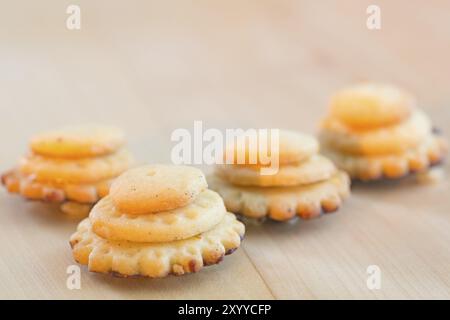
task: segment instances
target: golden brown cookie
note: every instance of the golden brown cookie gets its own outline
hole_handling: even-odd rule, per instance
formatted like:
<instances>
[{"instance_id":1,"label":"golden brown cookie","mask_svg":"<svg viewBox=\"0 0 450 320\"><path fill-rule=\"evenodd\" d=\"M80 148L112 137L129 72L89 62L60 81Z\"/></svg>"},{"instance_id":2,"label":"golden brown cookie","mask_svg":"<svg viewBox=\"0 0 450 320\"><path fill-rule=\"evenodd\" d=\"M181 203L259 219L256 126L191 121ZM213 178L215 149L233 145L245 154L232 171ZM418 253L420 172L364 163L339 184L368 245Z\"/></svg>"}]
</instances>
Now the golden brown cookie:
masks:
<instances>
[{"instance_id":1,"label":"golden brown cookie","mask_svg":"<svg viewBox=\"0 0 450 320\"><path fill-rule=\"evenodd\" d=\"M112 180L109 179L90 184L75 184L53 183L45 183L36 181L35 175L25 176L21 174L16 170L12 170L2 175L2 182L10 193L18 193L26 198L34 200L39 200L49 202L63 202L67 200L82 203L94 203L108 194Z\"/></svg>"},{"instance_id":2,"label":"golden brown cookie","mask_svg":"<svg viewBox=\"0 0 450 320\"><path fill-rule=\"evenodd\" d=\"M369 84L350 88L337 94L338 98L332 106L331 111L322 122L319 136L322 146L322 152L333 160L340 169L348 172L352 178L364 181L399 178L411 173L422 172L442 161L447 153L447 142L441 137L437 136L432 127L431 122L424 112L415 107L411 96L391 86Z\"/></svg>"},{"instance_id":3,"label":"golden brown cookie","mask_svg":"<svg viewBox=\"0 0 450 320\"><path fill-rule=\"evenodd\" d=\"M66 195L65 190L58 187L46 185L36 182L31 181L26 177L21 176L17 171L13 170L4 173L1 177L1 181L8 191L12 193L19 193L26 198L33 200L39 200L47 202L54 202L61 203L60 208L62 212L74 218L81 219L87 217L92 207L91 201L85 201L88 199L93 200L92 191L90 190L81 190L75 195L72 194ZM102 192L105 192L105 185L109 185L109 182L101 182L95 189L95 201L97 201ZM82 202L75 202L79 200Z\"/></svg>"},{"instance_id":4,"label":"golden brown cookie","mask_svg":"<svg viewBox=\"0 0 450 320\"><path fill-rule=\"evenodd\" d=\"M131 215L123 213L115 207L110 197L105 197L96 204L90 215L91 222L93 231L100 236L112 240L123 240L137 242L165 242L186 239L207 231L211 229L221 221L225 215L226 211L222 198L216 193L210 190L205 190L196 197L194 201L187 205L179 208L161 212L142 215Z\"/></svg>"},{"instance_id":5,"label":"golden brown cookie","mask_svg":"<svg viewBox=\"0 0 450 320\"><path fill-rule=\"evenodd\" d=\"M117 151L124 143L124 133L118 128L110 126L100 125L80 125L78 126L70 126L51 131L38 134L31 139L30 146L32 151L37 154L48 157L67 158L72 158L95 157L105 155Z\"/></svg>"},{"instance_id":6,"label":"golden brown cookie","mask_svg":"<svg viewBox=\"0 0 450 320\"><path fill-rule=\"evenodd\" d=\"M258 134L258 144L251 144L243 138L238 139L234 144L226 146L225 152L226 158L231 154L234 161L226 161L225 163L230 164L251 165L260 166L271 165L268 163L264 163L260 157L260 152L265 155L267 155L269 150L271 152L270 157L277 157L279 165L283 165L297 163L306 159L319 151L319 145L316 139L312 136L292 131L284 130L278 130L278 148L274 145L270 144L270 139L263 140L261 137L261 142L267 142L266 149L260 147L259 142L260 137Z\"/></svg>"},{"instance_id":7,"label":"golden brown cookie","mask_svg":"<svg viewBox=\"0 0 450 320\"><path fill-rule=\"evenodd\" d=\"M133 160L130 153L121 147L124 143L123 134L119 129L106 126L80 126L78 127L69 127L36 135L31 140L31 151L19 161L18 166L2 175L2 183L10 193L17 193L28 199L49 202L61 203L61 210L71 216L85 217L94 203L109 193L109 188L112 180L131 166Z\"/></svg>"},{"instance_id":8,"label":"golden brown cookie","mask_svg":"<svg viewBox=\"0 0 450 320\"><path fill-rule=\"evenodd\" d=\"M382 127L371 130L356 130L345 125L335 118L328 118L323 121L321 125L321 130L319 134L319 138L322 144L328 145L341 152L356 155L386 155L390 154L403 153L422 144L430 134L432 127L429 119L421 110L415 110L405 121L390 126Z\"/></svg>"},{"instance_id":9,"label":"golden brown cookie","mask_svg":"<svg viewBox=\"0 0 450 320\"><path fill-rule=\"evenodd\" d=\"M72 236L70 242L75 260L80 263L87 265L90 271L113 274L125 277L131 276L164 277L170 274L180 275L200 270L203 266L220 262L224 255L231 253L238 248L245 231L244 225L236 220L234 215L227 213L222 199L218 194L210 190L205 190L206 186L205 177L200 170L184 166L162 165L149 165L130 170L117 179L119 185L113 184L111 195L102 199L92 210L88 218L80 223L76 232ZM115 201L129 194L138 206L131 207L136 213L136 208L140 209L139 214L133 214L119 207ZM184 205L180 205L180 194L189 193L190 197L185 197ZM162 211L168 204L177 208ZM153 210L157 207L160 211L148 211L149 206ZM158 207L158 201L163 202Z\"/></svg>"},{"instance_id":10,"label":"golden brown cookie","mask_svg":"<svg viewBox=\"0 0 450 320\"><path fill-rule=\"evenodd\" d=\"M218 165L215 172L224 179L233 184L244 186L252 186L269 187L302 185L309 184L325 180L330 178L336 173L336 169L333 163L326 158L320 155L314 155L309 158L297 164L284 165L279 168L277 173L273 175L262 175L259 167L251 166L229 165Z\"/></svg>"},{"instance_id":11,"label":"golden brown cookie","mask_svg":"<svg viewBox=\"0 0 450 320\"><path fill-rule=\"evenodd\" d=\"M187 205L193 201L201 192L207 188L206 180L202 172L198 169L186 166L160 165L147 165L127 171L115 180L111 187L110 194L115 205L121 212L125 212L129 214L144 214L175 209Z\"/></svg>"},{"instance_id":12,"label":"golden brown cookie","mask_svg":"<svg viewBox=\"0 0 450 320\"><path fill-rule=\"evenodd\" d=\"M390 85L373 83L364 83L345 88L339 91L332 97L330 104L330 115L334 118L338 119L349 127L363 129L370 129L392 125L401 122L409 116L412 109L415 105L415 100L412 96L396 87Z\"/></svg>"},{"instance_id":13,"label":"golden brown cookie","mask_svg":"<svg viewBox=\"0 0 450 320\"><path fill-rule=\"evenodd\" d=\"M123 149L115 153L104 156L92 158L69 159L55 158L50 158L34 154L29 154L20 160L18 171L23 175L28 176L33 176L33 180L40 182L79 184L87 184L109 179L117 176L129 168L132 162L131 154L127 150Z\"/></svg>"},{"instance_id":14,"label":"golden brown cookie","mask_svg":"<svg viewBox=\"0 0 450 320\"><path fill-rule=\"evenodd\" d=\"M350 182L346 173L339 171L334 176L327 180L307 185L288 187L251 187L237 186L229 183L217 176L208 177L210 188L218 192L223 198L227 209L232 212L253 218L261 218L268 217L274 220L283 221L289 220L297 215L305 219L316 217L323 212L331 212L335 211L340 207L342 200L349 195L349 190Z\"/></svg>"},{"instance_id":15,"label":"golden brown cookie","mask_svg":"<svg viewBox=\"0 0 450 320\"><path fill-rule=\"evenodd\" d=\"M437 136L431 136L423 143L418 147L399 154L376 156L362 156L346 154L336 150L332 147L325 145L322 148L322 152L332 160L341 169L349 173L352 178L365 181L385 179L394 179L403 177L408 174L413 173L426 171L429 167L440 163L444 158L448 150L448 145L444 138Z\"/></svg>"},{"instance_id":16,"label":"golden brown cookie","mask_svg":"<svg viewBox=\"0 0 450 320\"><path fill-rule=\"evenodd\" d=\"M86 265L91 272L110 273L117 276L128 277L141 276L155 278L165 277L170 274L181 275L198 271L205 266L219 263L225 255L231 253L238 248L245 231L243 224L236 220L234 215L227 213L221 222L208 231L187 239L163 243L141 243L107 240L97 235L92 230L90 220L86 219L80 223L77 230L70 239L74 258L78 263Z\"/></svg>"}]
</instances>

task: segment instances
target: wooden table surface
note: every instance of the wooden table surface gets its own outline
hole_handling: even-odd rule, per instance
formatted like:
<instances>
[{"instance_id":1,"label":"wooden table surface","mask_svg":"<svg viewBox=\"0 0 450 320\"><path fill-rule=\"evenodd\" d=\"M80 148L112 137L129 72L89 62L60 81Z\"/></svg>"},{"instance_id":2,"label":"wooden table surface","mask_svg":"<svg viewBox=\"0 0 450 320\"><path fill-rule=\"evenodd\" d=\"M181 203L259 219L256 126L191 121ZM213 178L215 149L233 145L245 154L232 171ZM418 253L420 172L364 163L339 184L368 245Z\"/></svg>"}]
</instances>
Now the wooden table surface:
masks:
<instances>
[{"instance_id":1,"label":"wooden table surface","mask_svg":"<svg viewBox=\"0 0 450 320\"><path fill-rule=\"evenodd\" d=\"M79 0L75 1L50 1L12 1L3 3L0 15L0 170L9 169L27 148L27 140L33 133L63 124L93 122L117 124L127 132L130 147L140 162L166 162L170 160L170 133L177 128L192 129L194 120L202 120L205 127L226 128L255 128L278 127L313 133L331 92L346 84L365 79L392 82L416 93L421 105L449 138L450 130L450 61L450 1L274 1L263 0L245 1L134 1L120 2ZM229 299L400 298L450 298L450 226L449 171L446 165L443 178L436 183L422 184L410 181L385 185L354 185L352 196L338 213L307 222L249 225L243 247L218 265L193 275L156 280L118 279L89 273L82 268L82 290L68 290L66 268L73 263L67 240L78 223L41 204L29 202L0 190L0 298L77 298L200 299L223 298ZM373 2L381 6L382 30L371 31L366 28L366 7ZM81 30L70 31L66 27L66 7L73 2L81 6ZM379 265L381 272L381 289L369 290L366 285L368 265Z\"/></svg>"}]
</instances>

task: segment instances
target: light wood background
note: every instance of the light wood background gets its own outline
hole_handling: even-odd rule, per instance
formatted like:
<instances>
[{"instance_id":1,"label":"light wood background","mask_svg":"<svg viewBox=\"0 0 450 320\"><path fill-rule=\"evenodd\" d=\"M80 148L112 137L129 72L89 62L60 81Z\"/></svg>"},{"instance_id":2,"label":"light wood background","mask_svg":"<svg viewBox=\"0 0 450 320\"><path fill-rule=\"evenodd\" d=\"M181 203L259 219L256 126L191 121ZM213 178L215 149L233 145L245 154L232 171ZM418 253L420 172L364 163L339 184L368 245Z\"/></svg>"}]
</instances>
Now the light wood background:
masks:
<instances>
[{"instance_id":1,"label":"light wood background","mask_svg":"<svg viewBox=\"0 0 450 320\"><path fill-rule=\"evenodd\" d=\"M351 82L366 79L396 83L417 94L423 107L449 137L450 108L450 1L425 1L274 1L261 0L247 1L129 1L55 0L51 1L2 1L0 15L0 170L9 169L26 149L28 138L35 132L68 123L101 122L119 125L127 132L131 149L142 162L170 161L170 132L179 127L191 129L195 120L203 120L205 127L230 128L280 127L315 133L318 118L325 110L327 98L332 91ZM191 299L228 298L239 299L262 298L303 299L326 298L450 298L450 190L447 165L442 181L424 185L411 182L384 185L354 186L353 196L339 213L313 221L285 224L269 223L262 226L249 225L243 247L220 264L194 275L157 280L125 280L91 274L82 268L82 290L66 289L66 267L73 263L67 240L77 224L43 205L29 202L0 190L0 298L98 298ZM69 32L65 27L66 6L79 3L82 11L82 30ZM382 30L370 32L366 27L366 7L374 2L382 9ZM371 292L366 286L366 268L374 263L382 270L382 288Z\"/></svg>"}]
</instances>

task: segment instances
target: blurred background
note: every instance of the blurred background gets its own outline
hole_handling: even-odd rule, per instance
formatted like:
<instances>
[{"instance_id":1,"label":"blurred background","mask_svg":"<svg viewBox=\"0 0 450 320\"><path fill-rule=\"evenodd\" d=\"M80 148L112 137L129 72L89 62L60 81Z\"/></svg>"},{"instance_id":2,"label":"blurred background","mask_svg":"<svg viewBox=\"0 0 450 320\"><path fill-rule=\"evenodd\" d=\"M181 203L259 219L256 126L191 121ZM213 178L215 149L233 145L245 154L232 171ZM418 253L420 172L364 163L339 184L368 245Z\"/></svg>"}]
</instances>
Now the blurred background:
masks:
<instances>
[{"instance_id":1,"label":"blurred background","mask_svg":"<svg viewBox=\"0 0 450 320\"><path fill-rule=\"evenodd\" d=\"M95 122L118 125L126 131L131 150L141 162L165 162L170 160L170 134L177 128L192 129L195 120L202 120L205 128L259 128L276 127L315 133L319 119L325 113L329 96L336 89L361 80L381 81L396 84L414 93L435 124L449 137L450 109L450 0L320 0L250 0L142 1L64 0L0 0L0 173L10 168L26 150L28 140L33 133L62 125ZM104 278L83 272L83 291L66 289L66 266L74 263L66 241L78 222L65 220L44 206L11 196L0 187L0 271L0 297L53 298L263 298L449 298L449 201L441 196L448 194L449 178L434 185L357 187L340 213L305 223L249 227L242 249L218 266L188 277L145 281ZM376 263L383 271L383 290L371 291L366 288L366 267ZM381 8L381 30L368 30L366 8L373 3ZM81 9L81 30L69 30L66 26L68 5L78 5Z\"/></svg>"},{"instance_id":2,"label":"blurred background","mask_svg":"<svg viewBox=\"0 0 450 320\"><path fill-rule=\"evenodd\" d=\"M314 133L319 116L324 113L330 93L344 85L361 80L372 80L392 82L414 92L437 124L443 127L450 121L449 66L450 2L445 0L423 1L398 0L394 1L334 0L318 1L286 0L214 1L140 1L60 0L20 1L1 1L0 24L0 143L2 147L1 168L12 165L19 154L25 150L28 138L34 132L64 124L94 122L117 124L126 130L133 150L138 156L149 161L169 161L170 133L178 127L192 128L194 120L203 120L206 127L231 128L281 127ZM71 3L81 7L81 30L66 29L67 8ZM381 30L368 30L366 7L375 3L381 7Z\"/></svg>"}]
</instances>

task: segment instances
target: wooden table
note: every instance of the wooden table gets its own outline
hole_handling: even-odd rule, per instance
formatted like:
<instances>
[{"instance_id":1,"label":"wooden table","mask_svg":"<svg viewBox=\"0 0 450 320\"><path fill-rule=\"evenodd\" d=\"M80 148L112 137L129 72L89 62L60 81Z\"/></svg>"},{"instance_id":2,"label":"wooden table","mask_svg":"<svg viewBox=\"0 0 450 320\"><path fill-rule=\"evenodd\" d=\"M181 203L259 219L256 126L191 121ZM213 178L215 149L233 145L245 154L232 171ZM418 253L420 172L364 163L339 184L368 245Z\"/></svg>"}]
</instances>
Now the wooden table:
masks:
<instances>
[{"instance_id":1,"label":"wooden table","mask_svg":"<svg viewBox=\"0 0 450 320\"><path fill-rule=\"evenodd\" d=\"M0 13L0 170L9 169L26 149L28 138L35 132L68 123L101 122L119 125L127 131L130 148L141 162L166 162L170 160L170 133L177 128L192 128L194 120L202 120L205 127L228 128L252 128L279 127L314 133L318 120L325 110L328 97L333 90L357 80L368 79L395 83L417 94L421 105L449 138L450 26L448 1L230 1L128 1L124 3L78 0L82 15L81 31L66 30L66 8L72 1L59 1L16 1L3 4ZM67 240L76 227L76 222L41 204L28 202L0 190L0 298L87 298L190 299L231 298L235 299L394 298L450 298L450 210L448 169L446 165L443 180L429 184L409 182L384 185L354 185L352 196L340 212L314 221L283 224L250 225L242 248L222 263L194 275L157 280L119 279L92 274L82 268L82 290L68 290L66 268L73 263ZM366 28L366 7L375 2L381 6L382 30L371 31ZM368 265L379 265L382 277L381 290L369 290L366 285Z\"/></svg>"}]
</instances>

